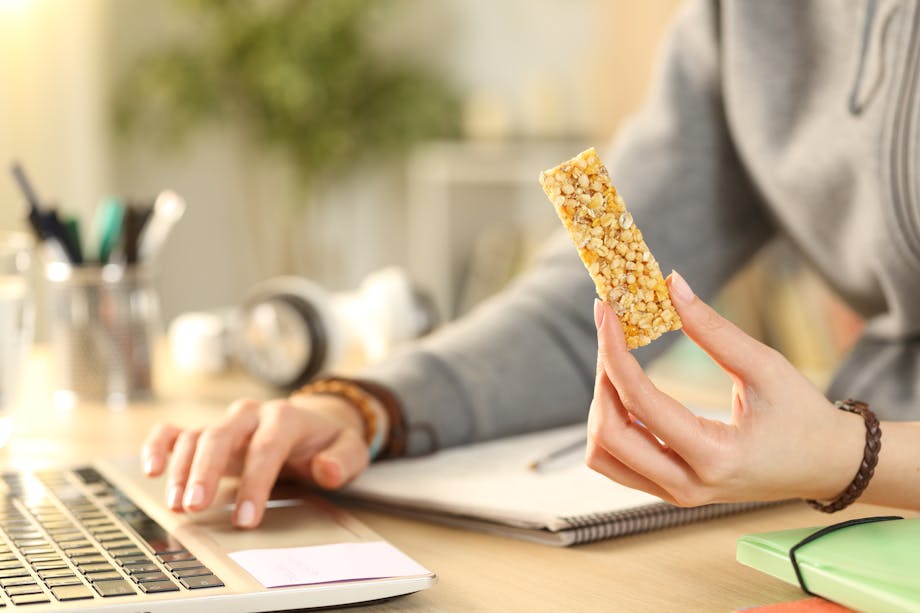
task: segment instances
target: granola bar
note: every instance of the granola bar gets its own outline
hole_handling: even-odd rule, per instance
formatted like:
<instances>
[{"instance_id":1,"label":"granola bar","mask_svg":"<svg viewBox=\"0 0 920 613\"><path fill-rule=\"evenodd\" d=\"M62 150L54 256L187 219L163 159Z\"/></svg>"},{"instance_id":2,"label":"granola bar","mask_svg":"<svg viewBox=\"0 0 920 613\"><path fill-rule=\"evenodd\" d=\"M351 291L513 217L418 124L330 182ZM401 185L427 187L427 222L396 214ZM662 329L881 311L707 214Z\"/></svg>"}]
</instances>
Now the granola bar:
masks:
<instances>
[{"instance_id":1,"label":"granola bar","mask_svg":"<svg viewBox=\"0 0 920 613\"><path fill-rule=\"evenodd\" d=\"M622 198L612 184L607 170L592 147L569 161L541 173L540 183L570 235L595 285L599 297L612 305L624 328L627 346L630 350L645 345L667 332L681 328L680 319L671 302L666 284L658 263L652 255Z\"/></svg>"}]
</instances>

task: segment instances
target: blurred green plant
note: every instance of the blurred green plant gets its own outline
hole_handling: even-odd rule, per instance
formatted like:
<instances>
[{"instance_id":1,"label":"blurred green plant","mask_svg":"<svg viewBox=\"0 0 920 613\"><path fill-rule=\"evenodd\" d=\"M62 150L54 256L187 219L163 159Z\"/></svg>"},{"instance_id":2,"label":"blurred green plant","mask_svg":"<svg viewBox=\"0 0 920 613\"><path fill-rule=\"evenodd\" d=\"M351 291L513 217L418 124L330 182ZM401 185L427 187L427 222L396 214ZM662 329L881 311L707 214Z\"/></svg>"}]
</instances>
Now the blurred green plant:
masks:
<instances>
[{"instance_id":1,"label":"blurred green plant","mask_svg":"<svg viewBox=\"0 0 920 613\"><path fill-rule=\"evenodd\" d=\"M238 123L256 142L278 149L290 160L304 187L333 177L368 156L398 153L421 139L451 136L459 132L459 101L445 80L417 66L380 57L369 41L369 15L381 19L391 0L185 0L179 2L198 26L193 37L156 50L140 58L117 85L114 101L116 132L123 137L156 141L165 146L181 144L193 130L209 122Z\"/></svg>"}]
</instances>

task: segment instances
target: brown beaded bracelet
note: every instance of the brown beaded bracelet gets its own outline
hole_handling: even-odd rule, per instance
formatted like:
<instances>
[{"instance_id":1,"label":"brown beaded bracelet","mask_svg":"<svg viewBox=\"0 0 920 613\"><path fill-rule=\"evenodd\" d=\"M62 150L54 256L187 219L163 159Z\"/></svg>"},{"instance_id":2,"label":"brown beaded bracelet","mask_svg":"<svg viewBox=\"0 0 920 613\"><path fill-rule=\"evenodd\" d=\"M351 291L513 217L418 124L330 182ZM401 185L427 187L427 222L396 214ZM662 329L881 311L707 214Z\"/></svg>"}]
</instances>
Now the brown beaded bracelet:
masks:
<instances>
[{"instance_id":1,"label":"brown beaded bracelet","mask_svg":"<svg viewBox=\"0 0 920 613\"><path fill-rule=\"evenodd\" d=\"M839 401L834 404L842 410L861 415L865 421L866 431L866 441L863 458L857 473L849 485L840 496L828 503L824 503L811 499L805 500L809 505L822 512L831 513L839 511L850 505L863 493L872 477L878 461L881 444L881 429L878 419L870 409L867 403L851 399L844 401Z\"/></svg>"},{"instance_id":2,"label":"brown beaded bracelet","mask_svg":"<svg viewBox=\"0 0 920 613\"><path fill-rule=\"evenodd\" d=\"M388 436L380 453L380 458L393 458L405 456L407 448L407 429L400 402L394 393L387 387L379 383L363 379L354 378L349 381L377 399L388 416Z\"/></svg>"}]
</instances>

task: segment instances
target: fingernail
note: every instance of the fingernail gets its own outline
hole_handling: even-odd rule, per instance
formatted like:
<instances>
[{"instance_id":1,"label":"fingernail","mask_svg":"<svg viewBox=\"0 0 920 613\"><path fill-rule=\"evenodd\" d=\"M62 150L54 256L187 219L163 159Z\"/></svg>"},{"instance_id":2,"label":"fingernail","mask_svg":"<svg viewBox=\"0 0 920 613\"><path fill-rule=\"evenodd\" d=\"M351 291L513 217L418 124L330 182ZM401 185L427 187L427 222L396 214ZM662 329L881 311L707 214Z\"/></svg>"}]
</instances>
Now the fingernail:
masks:
<instances>
[{"instance_id":1,"label":"fingernail","mask_svg":"<svg viewBox=\"0 0 920 613\"><path fill-rule=\"evenodd\" d=\"M674 297L681 302L688 303L692 301L695 296L691 288L680 274L672 269L671 276L670 289Z\"/></svg>"},{"instance_id":2,"label":"fingernail","mask_svg":"<svg viewBox=\"0 0 920 613\"><path fill-rule=\"evenodd\" d=\"M152 475L154 472L158 464L156 456L151 455L146 458L144 464L144 470L147 475Z\"/></svg>"},{"instance_id":3,"label":"fingernail","mask_svg":"<svg viewBox=\"0 0 920 613\"><path fill-rule=\"evenodd\" d=\"M342 470L340 464L336 461L330 459L324 463L322 470L326 477L329 485L336 486L340 483Z\"/></svg>"},{"instance_id":4,"label":"fingernail","mask_svg":"<svg viewBox=\"0 0 920 613\"><path fill-rule=\"evenodd\" d=\"M238 506L236 520L237 525L241 527L250 527L254 524L255 516L255 508L253 503L247 500L243 502Z\"/></svg>"},{"instance_id":5,"label":"fingernail","mask_svg":"<svg viewBox=\"0 0 920 613\"><path fill-rule=\"evenodd\" d=\"M174 484L169 487L167 498L167 506L172 509L177 509L181 508L181 500L183 488L180 484Z\"/></svg>"},{"instance_id":6,"label":"fingernail","mask_svg":"<svg viewBox=\"0 0 920 613\"><path fill-rule=\"evenodd\" d=\"M186 491L184 502L184 506L187 508L192 508L200 505L204 500L204 488L200 483L196 483L191 489Z\"/></svg>"},{"instance_id":7,"label":"fingernail","mask_svg":"<svg viewBox=\"0 0 920 613\"><path fill-rule=\"evenodd\" d=\"M599 299L595 298L594 301L594 317L596 326L598 329L602 325L604 318L604 312L603 303Z\"/></svg>"}]
</instances>

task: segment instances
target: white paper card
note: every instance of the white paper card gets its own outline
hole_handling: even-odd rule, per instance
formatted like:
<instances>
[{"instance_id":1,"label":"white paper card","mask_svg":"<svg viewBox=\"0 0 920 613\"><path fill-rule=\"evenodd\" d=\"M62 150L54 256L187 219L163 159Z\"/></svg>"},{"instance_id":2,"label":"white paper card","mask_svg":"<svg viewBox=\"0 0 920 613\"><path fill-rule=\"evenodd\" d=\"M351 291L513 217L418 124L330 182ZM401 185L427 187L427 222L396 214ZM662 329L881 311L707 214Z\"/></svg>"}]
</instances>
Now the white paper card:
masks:
<instances>
[{"instance_id":1,"label":"white paper card","mask_svg":"<svg viewBox=\"0 0 920 613\"><path fill-rule=\"evenodd\" d=\"M345 543L304 547L246 550L230 553L230 557L266 588L324 583L340 581L426 575L430 572L389 543L382 541Z\"/></svg>"}]
</instances>

